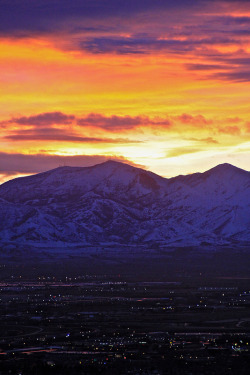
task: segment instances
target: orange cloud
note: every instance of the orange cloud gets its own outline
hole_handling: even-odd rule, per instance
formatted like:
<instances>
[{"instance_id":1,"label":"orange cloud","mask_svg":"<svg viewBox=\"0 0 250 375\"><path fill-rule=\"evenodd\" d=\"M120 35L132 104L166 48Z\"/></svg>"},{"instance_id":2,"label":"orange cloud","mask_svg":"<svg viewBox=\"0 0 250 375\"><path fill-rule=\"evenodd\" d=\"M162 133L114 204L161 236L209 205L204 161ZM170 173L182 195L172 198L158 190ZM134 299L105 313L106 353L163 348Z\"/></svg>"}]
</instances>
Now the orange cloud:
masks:
<instances>
[{"instance_id":1,"label":"orange cloud","mask_svg":"<svg viewBox=\"0 0 250 375\"><path fill-rule=\"evenodd\" d=\"M239 127L237 126L223 126L225 127L221 127L218 129L220 133L228 134L233 135L240 135L241 133L241 131Z\"/></svg>"}]
</instances>

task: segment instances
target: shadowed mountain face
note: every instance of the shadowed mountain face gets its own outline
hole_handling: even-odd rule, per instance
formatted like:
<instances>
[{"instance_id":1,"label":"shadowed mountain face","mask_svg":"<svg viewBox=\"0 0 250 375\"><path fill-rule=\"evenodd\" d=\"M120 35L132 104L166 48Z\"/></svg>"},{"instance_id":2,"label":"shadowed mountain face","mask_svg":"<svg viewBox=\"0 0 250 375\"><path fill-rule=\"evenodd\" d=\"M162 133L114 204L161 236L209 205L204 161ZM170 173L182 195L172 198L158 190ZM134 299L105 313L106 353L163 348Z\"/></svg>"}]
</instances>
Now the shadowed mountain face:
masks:
<instances>
[{"instance_id":1,"label":"shadowed mountain face","mask_svg":"<svg viewBox=\"0 0 250 375\"><path fill-rule=\"evenodd\" d=\"M233 243L250 243L250 173L228 164L222 164L206 172L166 179L150 172L121 163L109 161L102 164L87 168L63 167L36 175L12 180L0 186L0 238L2 242L10 241L49 244L61 243L102 244L119 243L132 244L157 243L165 245L198 245L202 243L222 244Z\"/></svg>"}]
</instances>

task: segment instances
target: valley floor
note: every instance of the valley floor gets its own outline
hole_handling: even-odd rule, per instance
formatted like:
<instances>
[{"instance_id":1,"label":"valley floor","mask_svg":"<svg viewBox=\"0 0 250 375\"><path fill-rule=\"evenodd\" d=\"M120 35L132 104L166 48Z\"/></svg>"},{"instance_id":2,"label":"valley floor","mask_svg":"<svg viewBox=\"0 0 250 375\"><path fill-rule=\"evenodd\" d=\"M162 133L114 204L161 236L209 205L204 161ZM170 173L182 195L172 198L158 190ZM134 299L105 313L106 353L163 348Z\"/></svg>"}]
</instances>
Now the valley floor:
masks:
<instances>
[{"instance_id":1,"label":"valley floor","mask_svg":"<svg viewBox=\"0 0 250 375\"><path fill-rule=\"evenodd\" d=\"M250 355L250 293L249 254L248 249L194 249L190 248L160 249L125 248L51 249L35 249L25 247L2 255L0 265L0 316L1 320L0 337L0 374L38 375L43 374L112 374L116 375L135 374L184 374L200 375L205 374L248 374Z\"/></svg>"}]
</instances>

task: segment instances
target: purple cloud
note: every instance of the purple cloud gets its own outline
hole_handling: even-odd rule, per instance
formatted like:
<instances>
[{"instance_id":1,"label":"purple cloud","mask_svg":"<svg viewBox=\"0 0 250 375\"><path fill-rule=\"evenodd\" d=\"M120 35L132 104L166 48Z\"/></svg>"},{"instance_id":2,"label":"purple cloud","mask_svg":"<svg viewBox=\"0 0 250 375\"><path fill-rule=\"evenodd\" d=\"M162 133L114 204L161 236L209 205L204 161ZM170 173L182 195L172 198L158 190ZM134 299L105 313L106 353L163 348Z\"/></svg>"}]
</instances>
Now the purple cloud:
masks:
<instances>
[{"instance_id":1,"label":"purple cloud","mask_svg":"<svg viewBox=\"0 0 250 375\"><path fill-rule=\"evenodd\" d=\"M73 123L71 122L75 119L75 115L67 115L61 112L46 112L48 113L43 113L31 116L24 116L10 119L8 122L17 124L21 125L40 126L46 126L64 124L62 125Z\"/></svg>"},{"instance_id":2,"label":"purple cloud","mask_svg":"<svg viewBox=\"0 0 250 375\"><path fill-rule=\"evenodd\" d=\"M27 155L19 153L14 153L12 154L8 153L0 152L0 175L13 175L18 173L22 174L37 173L46 171L52 169L56 168L63 165L81 167L85 167L90 166L104 162L110 159L117 161L125 162L132 165L139 166L131 161L123 157L117 156L95 155L76 155L72 156L56 155L50 155L41 153L39 154L31 154Z\"/></svg>"},{"instance_id":3,"label":"purple cloud","mask_svg":"<svg viewBox=\"0 0 250 375\"><path fill-rule=\"evenodd\" d=\"M104 116L100 114L92 113L82 118L78 118L77 123L80 126L90 126L100 128L107 130L112 130L116 131L121 130L132 129L139 126L144 126L148 125L157 126L157 125L163 127L163 126L167 127L171 126L171 121L168 119L158 118L160 119L152 118L152 119L146 116L115 116L117 115L109 116Z\"/></svg>"},{"instance_id":4,"label":"purple cloud","mask_svg":"<svg viewBox=\"0 0 250 375\"><path fill-rule=\"evenodd\" d=\"M0 18L0 32L4 35L11 35L24 37L36 33L42 33L46 34L60 30L65 29L68 23L73 25L77 22L87 27L97 19L100 23L110 22L110 19L118 18L127 19L139 14L151 14L158 11L163 11L175 9L187 9L198 8L207 2L204 0L143 0L83 0L73 0L70 2L67 0L38 0L34 1L28 0L14 0L10 1L0 0L1 13Z\"/></svg>"},{"instance_id":5,"label":"purple cloud","mask_svg":"<svg viewBox=\"0 0 250 375\"><path fill-rule=\"evenodd\" d=\"M140 143L141 141L125 139L126 138L113 138L95 137L83 136L79 134L73 132L69 129L62 129L50 127L34 127L30 129L26 129L16 130L5 136L3 138L8 140L17 141L38 141L36 140L45 141L53 141L68 142L91 143Z\"/></svg>"}]
</instances>

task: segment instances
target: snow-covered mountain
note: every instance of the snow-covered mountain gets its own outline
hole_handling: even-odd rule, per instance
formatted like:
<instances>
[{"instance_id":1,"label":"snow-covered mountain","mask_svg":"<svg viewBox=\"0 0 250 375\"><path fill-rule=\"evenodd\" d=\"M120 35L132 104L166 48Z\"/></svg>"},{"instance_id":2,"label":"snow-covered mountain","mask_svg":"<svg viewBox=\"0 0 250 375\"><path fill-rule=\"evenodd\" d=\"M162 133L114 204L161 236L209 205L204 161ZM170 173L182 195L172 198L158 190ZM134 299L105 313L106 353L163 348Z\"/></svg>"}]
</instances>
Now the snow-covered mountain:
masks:
<instances>
[{"instance_id":1,"label":"snow-covered mountain","mask_svg":"<svg viewBox=\"0 0 250 375\"><path fill-rule=\"evenodd\" d=\"M123 163L109 161L92 167L62 167L32 176L15 179L0 185L0 240L4 242L9 241L50 244L55 243L108 244L115 243L132 244L157 243L165 245L198 245L202 243L222 244L231 243L250 243L250 173L229 164L222 164L206 172L166 179L155 174Z\"/></svg>"}]
</instances>

